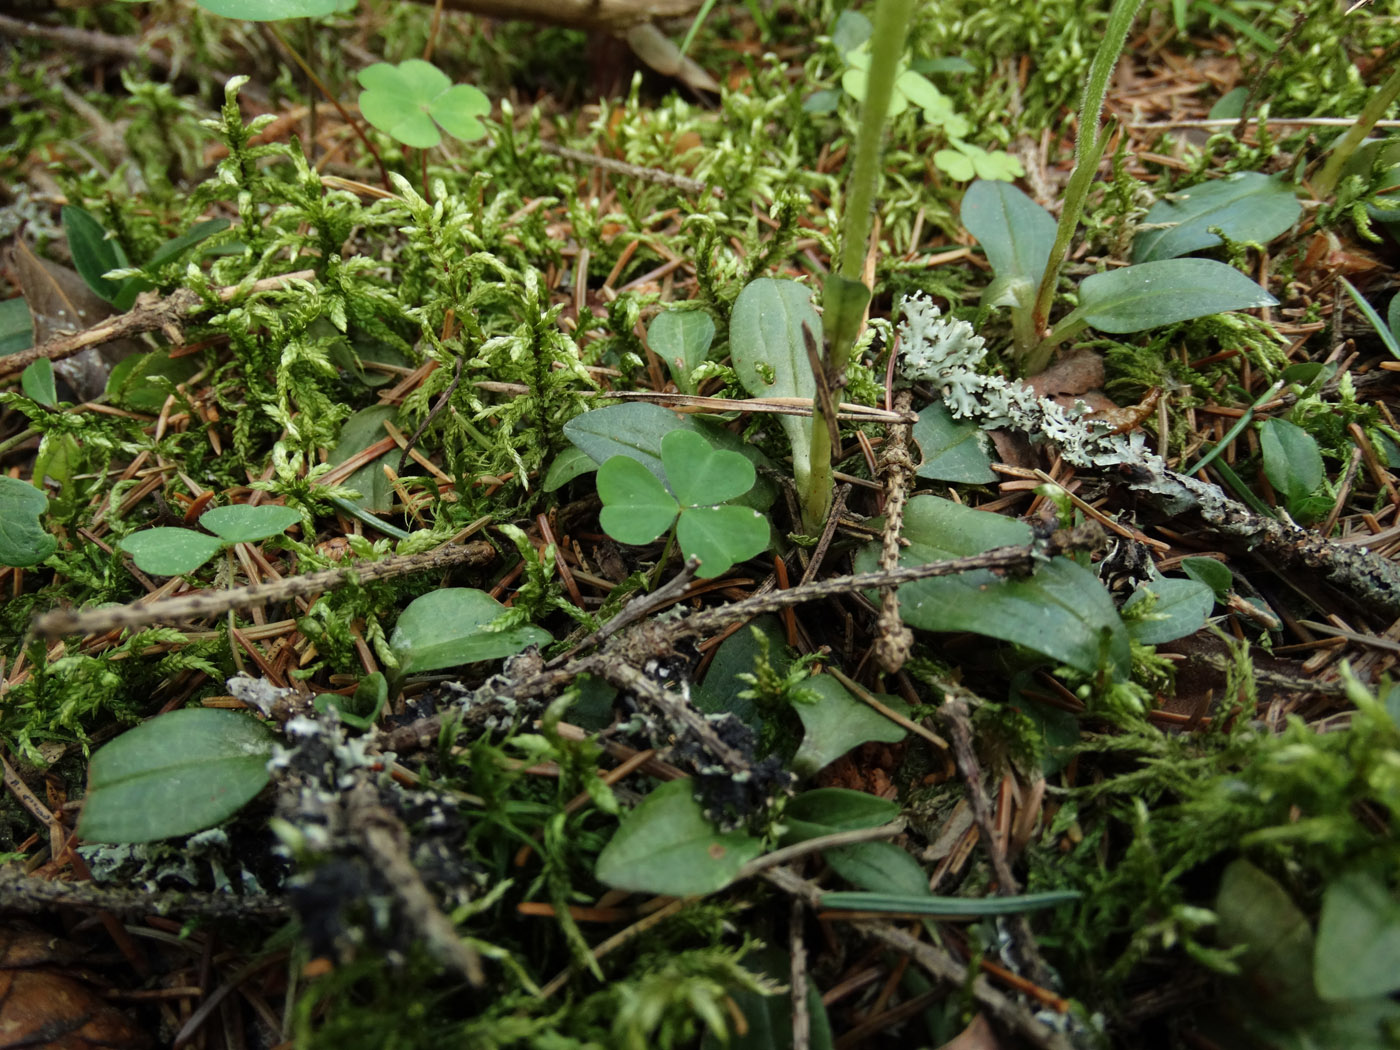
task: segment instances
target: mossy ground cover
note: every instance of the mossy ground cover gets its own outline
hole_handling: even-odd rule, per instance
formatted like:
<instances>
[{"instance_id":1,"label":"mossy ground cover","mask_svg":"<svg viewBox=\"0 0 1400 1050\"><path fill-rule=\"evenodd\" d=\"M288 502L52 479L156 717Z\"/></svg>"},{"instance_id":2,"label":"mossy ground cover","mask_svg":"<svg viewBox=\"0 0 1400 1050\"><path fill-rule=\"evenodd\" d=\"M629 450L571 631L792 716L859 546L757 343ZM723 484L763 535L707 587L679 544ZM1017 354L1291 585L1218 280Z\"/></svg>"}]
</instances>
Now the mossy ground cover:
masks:
<instances>
[{"instance_id":1,"label":"mossy ground cover","mask_svg":"<svg viewBox=\"0 0 1400 1050\"><path fill-rule=\"evenodd\" d=\"M66 939L37 972L76 983L112 1045L348 1047L1033 1046L1392 1046L1398 1037L1400 693L1394 690L1397 520L1395 149L1388 124L1324 182L1333 143L1379 95L1399 58L1400 20L1387 9L1150 1L1138 12L1104 102L1110 138L1041 329L1008 310L1018 234L1059 214L1075 159L1076 112L1110 5L949 0L915 5L863 274L875 295L843 386L826 392L809 365L800 320L822 333L807 294L836 269L870 25L833 0L716 4L687 52L717 92L644 68L613 35L376 1L316 20L254 24L166 0L94 5L3 22L0 234L10 243L0 280L0 736L7 792L0 799L0 909ZM956 382L908 377L925 305L979 336L978 390L1016 375L1024 347L1149 253L1201 185L1245 186L1284 226L1257 236L1227 208L1193 219L1209 257L1257 283L1272 305L1117 333L1111 319L1070 335L1034 388L1223 495L1175 506L1137 459L1104 466L1055 441L957 419ZM815 522L792 479L830 402L836 507ZM368 83L427 99L413 146L358 119ZM1014 181L1029 197L1003 253L967 203ZM423 57L491 102L476 140L471 107L402 72ZM123 832L82 800L134 777L176 793L117 796ZM162 736L123 766L89 760L141 723ZM243 736L157 716L186 708L263 722ZM952 558L958 576L844 579ZM236 766L239 788L224 809L198 796ZM28 994L46 1023L65 1024L53 985ZM774 301L792 324L752 320Z\"/></svg>"}]
</instances>

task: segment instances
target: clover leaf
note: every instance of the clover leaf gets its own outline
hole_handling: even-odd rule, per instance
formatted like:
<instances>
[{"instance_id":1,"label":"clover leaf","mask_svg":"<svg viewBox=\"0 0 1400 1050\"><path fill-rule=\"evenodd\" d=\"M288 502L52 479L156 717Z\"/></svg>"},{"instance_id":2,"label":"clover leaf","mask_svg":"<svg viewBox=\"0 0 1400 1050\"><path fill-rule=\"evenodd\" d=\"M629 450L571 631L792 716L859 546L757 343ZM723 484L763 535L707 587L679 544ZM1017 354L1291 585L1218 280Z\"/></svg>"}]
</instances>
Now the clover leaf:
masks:
<instances>
[{"instance_id":1,"label":"clover leaf","mask_svg":"<svg viewBox=\"0 0 1400 1050\"><path fill-rule=\"evenodd\" d=\"M727 502L746 494L757 479L752 463L740 453L714 448L701 434L680 429L667 434L661 442L661 457L670 489L632 457L612 456L597 471L597 491L604 505L599 517L605 532L622 543L643 544L655 540L676 522L676 537L684 555L701 559L700 577L714 577L724 573L736 562L745 560L765 550L769 540L769 524L757 511Z\"/></svg>"},{"instance_id":2,"label":"clover leaf","mask_svg":"<svg viewBox=\"0 0 1400 1050\"><path fill-rule=\"evenodd\" d=\"M968 121L954 110L952 101L925 77L901 63L889 104L889 116L894 117L905 111L910 104L919 108L930 123L940 126L952 137L962 137L971 131ZM846 53L845 57L850 66L843 75L841 83L844 90L858 101L864 101L870 62L869 43Z\"/></svg>"},{"instance_id":3,"label":"clover leaf","mask_svg":"<svg viewBox=\"0 0 1400 1050\"><path fill-rule=\"evenodd\" d=\"M487 131L479 118L490 112L490 102L480 90L469 85L452 85L447 75L427 61L410 58L396 66L389 63L377 63L358 73L358 80L364 89L359 98L361 113L370 124L407 146L430 149L442 141L439 129L456 138L468 141L483 137Z\"/></svg>"},{"instance_id":4,"label":"clover leaf","mask_svg":"<svg viewBox=\"0 0 1400 1050\"><path fill-rule=\"evenodd\" d=\"M934 163L954 179L960 181L969 181L975 177L995 181L1011 181L1025 174L1024 168L1019 160L1006 152L991 152L963 141L956 137L952 137L953 149L944 149L934 152Z\"/></svg>"}]
</instances>

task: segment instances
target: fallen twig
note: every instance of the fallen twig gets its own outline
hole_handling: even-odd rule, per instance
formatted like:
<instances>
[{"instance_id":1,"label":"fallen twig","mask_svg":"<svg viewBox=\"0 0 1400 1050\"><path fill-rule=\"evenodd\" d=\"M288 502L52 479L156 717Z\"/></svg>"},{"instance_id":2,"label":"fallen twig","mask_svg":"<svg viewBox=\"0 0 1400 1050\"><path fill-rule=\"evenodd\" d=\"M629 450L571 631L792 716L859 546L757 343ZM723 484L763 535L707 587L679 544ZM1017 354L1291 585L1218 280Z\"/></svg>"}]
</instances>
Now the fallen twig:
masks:
<instances>
[{"instance_id":1,"label":"fallen twig","mask_svg":"<svg viewBox=\"0 0 1400 1050\"><path fill-rule=\"evenodd\" d=\"M343 585L353 579L365 581L383 579L423 571L435 571L463 564L484 564L494 558L494 550L486 542L473 542L414 555L392 556L376 562L358 562L345 568L331 569L264 583L247 585L226 590L206 590L145 603L135 603L120 607L77 610L59 609L35 617L30 631L39 638L52 639L74 634L91 635L163 621L175 621L220 615L228 611L313 595Z\"/></svg>"},{"instance_id":2,"label":"fallen twig","mask_svg":"<svg viewBox=\"0 0 1400 1050\"><path fill-rule=\"evenodd\" d=\"M0 358L0 379L19 373L36 360L61 361L89 349L117 340L152 331L161 331L174 345L183 342L182 327L187 316L207 304L198 292L181 288L163 299L147 292L138 298L136 306L130 311L107 318L84 330L56 337L23 351ZM268 278L251 283L222 287L217 293L220 299L228 301L239 295L276 289L293 280L311 280L316 276L314 271L306 270Z\"/></svg>"}]
</instances>

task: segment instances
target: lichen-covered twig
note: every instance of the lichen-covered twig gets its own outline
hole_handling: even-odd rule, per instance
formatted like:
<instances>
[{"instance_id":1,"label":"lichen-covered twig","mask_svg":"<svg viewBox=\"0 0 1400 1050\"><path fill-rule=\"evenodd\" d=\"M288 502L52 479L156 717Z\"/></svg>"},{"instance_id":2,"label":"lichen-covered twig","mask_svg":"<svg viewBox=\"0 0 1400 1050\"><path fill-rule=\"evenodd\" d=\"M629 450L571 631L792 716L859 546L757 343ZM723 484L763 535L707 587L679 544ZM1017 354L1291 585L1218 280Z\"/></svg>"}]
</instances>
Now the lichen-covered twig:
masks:
<instances>
[{"instance_id":1,"label":"lichen-covered twig","mask_svg":"<svg viewBox=\"0 0 1400 1050\"><path fill-rule=\"evenodd\" d=\"M107 318L84 330L55 337L37 346L0 358L0 380L19 373L35 361L44 357L55 362L110 342L151 331L161 331L175 345L182 341L183 324L188 315L205 305L204 297L189 289L180 289L165 298L156 297L153 293L143 293L133 310ZM292 280L309 280L315 277L314 271L308 270L264 279L248 285L229 286L218 290L219 297L226 301L240 294L278 288Z\"/></svg>"},{"instance_id":2,"label":"lichen-covered twig","mask_svg":"<svg viewBox=\"0 0 1400 1050\"><path fill-rule=\"evenodd\" d=\"M905 422L890 426L887 442L881 457L881 468L886 488L885 516L880 563L881 570L893 570L898 566L899 542L909 485L915 474L916 464L909 448L912 427ZM913 634L900 617L898 587L887 587L882 590L880 611L876 626L876 636L872 650L877 663L886 673L893 674L902 668L912 652ZM910 412L913 393L906 389L896 393L893 409L902 414Z\"/></svg>"},{"instance_id":3,"label":"lichen-covered twig","mask_svg":"<svg viewBox=\"0 0 1400 1050\"><path fill-rule=\"evenodd\" d=\"M375 562L358 562L344 568L326 570L259 584L252 584L225 590L207 590L141 604L81 610L61 609L37 616L30 627L34 636L51 639L72 635L88 635L160 622L172 622L220 615L234 609L246 608L317 594L343 585L353 579L371 581L423 571L437 571L455 566L484 564L494 558L494 550L486 542L471 542L413 555L392 556Z\"/></svg>"},{"instance_id":4,"label":"lichen-covered twig","mask_svg":"<svg viewBox=\"0 0 1400 1050\"><path fill-rule=\"evenodd\" d=\"M1078 468L1106 472L1170 516L1195 512L1214 533L1240 543L1266 558L1278 570L1305 568L1319 573L1363 607L1392 616L1400 615L1400 567L1364 549L1330 541L1289 522L1264 517L1225 495L1217 486L1170 470L1162 458L1147 450L1142 434L1118 435L1107 424L1082 418L1083 412L1069 412L1017 382L975 371L985 354L984 343L965 322L944 320L932 302L917 295L902 302L905 319L900 324L903 372L908 378L932 383L941 394L954 418L975 420L985 429L1010 429L1047 438L1057 446L1064 461Z\"/></svg>"}]
</instances>

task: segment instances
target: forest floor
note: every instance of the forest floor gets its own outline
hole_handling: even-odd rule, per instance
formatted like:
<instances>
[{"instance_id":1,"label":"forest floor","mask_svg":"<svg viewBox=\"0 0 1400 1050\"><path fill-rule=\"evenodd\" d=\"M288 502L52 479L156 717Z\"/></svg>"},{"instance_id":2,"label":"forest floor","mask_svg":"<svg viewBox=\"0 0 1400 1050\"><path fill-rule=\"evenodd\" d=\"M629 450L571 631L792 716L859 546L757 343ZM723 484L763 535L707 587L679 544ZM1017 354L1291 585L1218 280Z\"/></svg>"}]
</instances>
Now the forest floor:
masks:
<instances>
[{"instance_id":1,"label":"forest floor","mask_svg":"<svg viewBox=\"0 0 1400 1050\"><path fill-rule=\"evenodd\" d=\"M0 1030L49 1047L837 1047L1384 1047L1400 1045L1400 695L1389 679L1400 652L1399 139L1400 14L1370 6L1150 0L1136 13L1102 105L1103 157L1071 178L1096 118L1080 106L1112 4L955 0L914 5L860 278L874 290L848 368L833 364L821 334L833 291L874 17L831 0L720 4L693 28L687 17L619 36L374 0L317 18L253 23L164 0L0 14L0 240L0 755ZM1363 114L1378 123L1362 143L1344 137Z\"/></svg>"}]
</instances>

